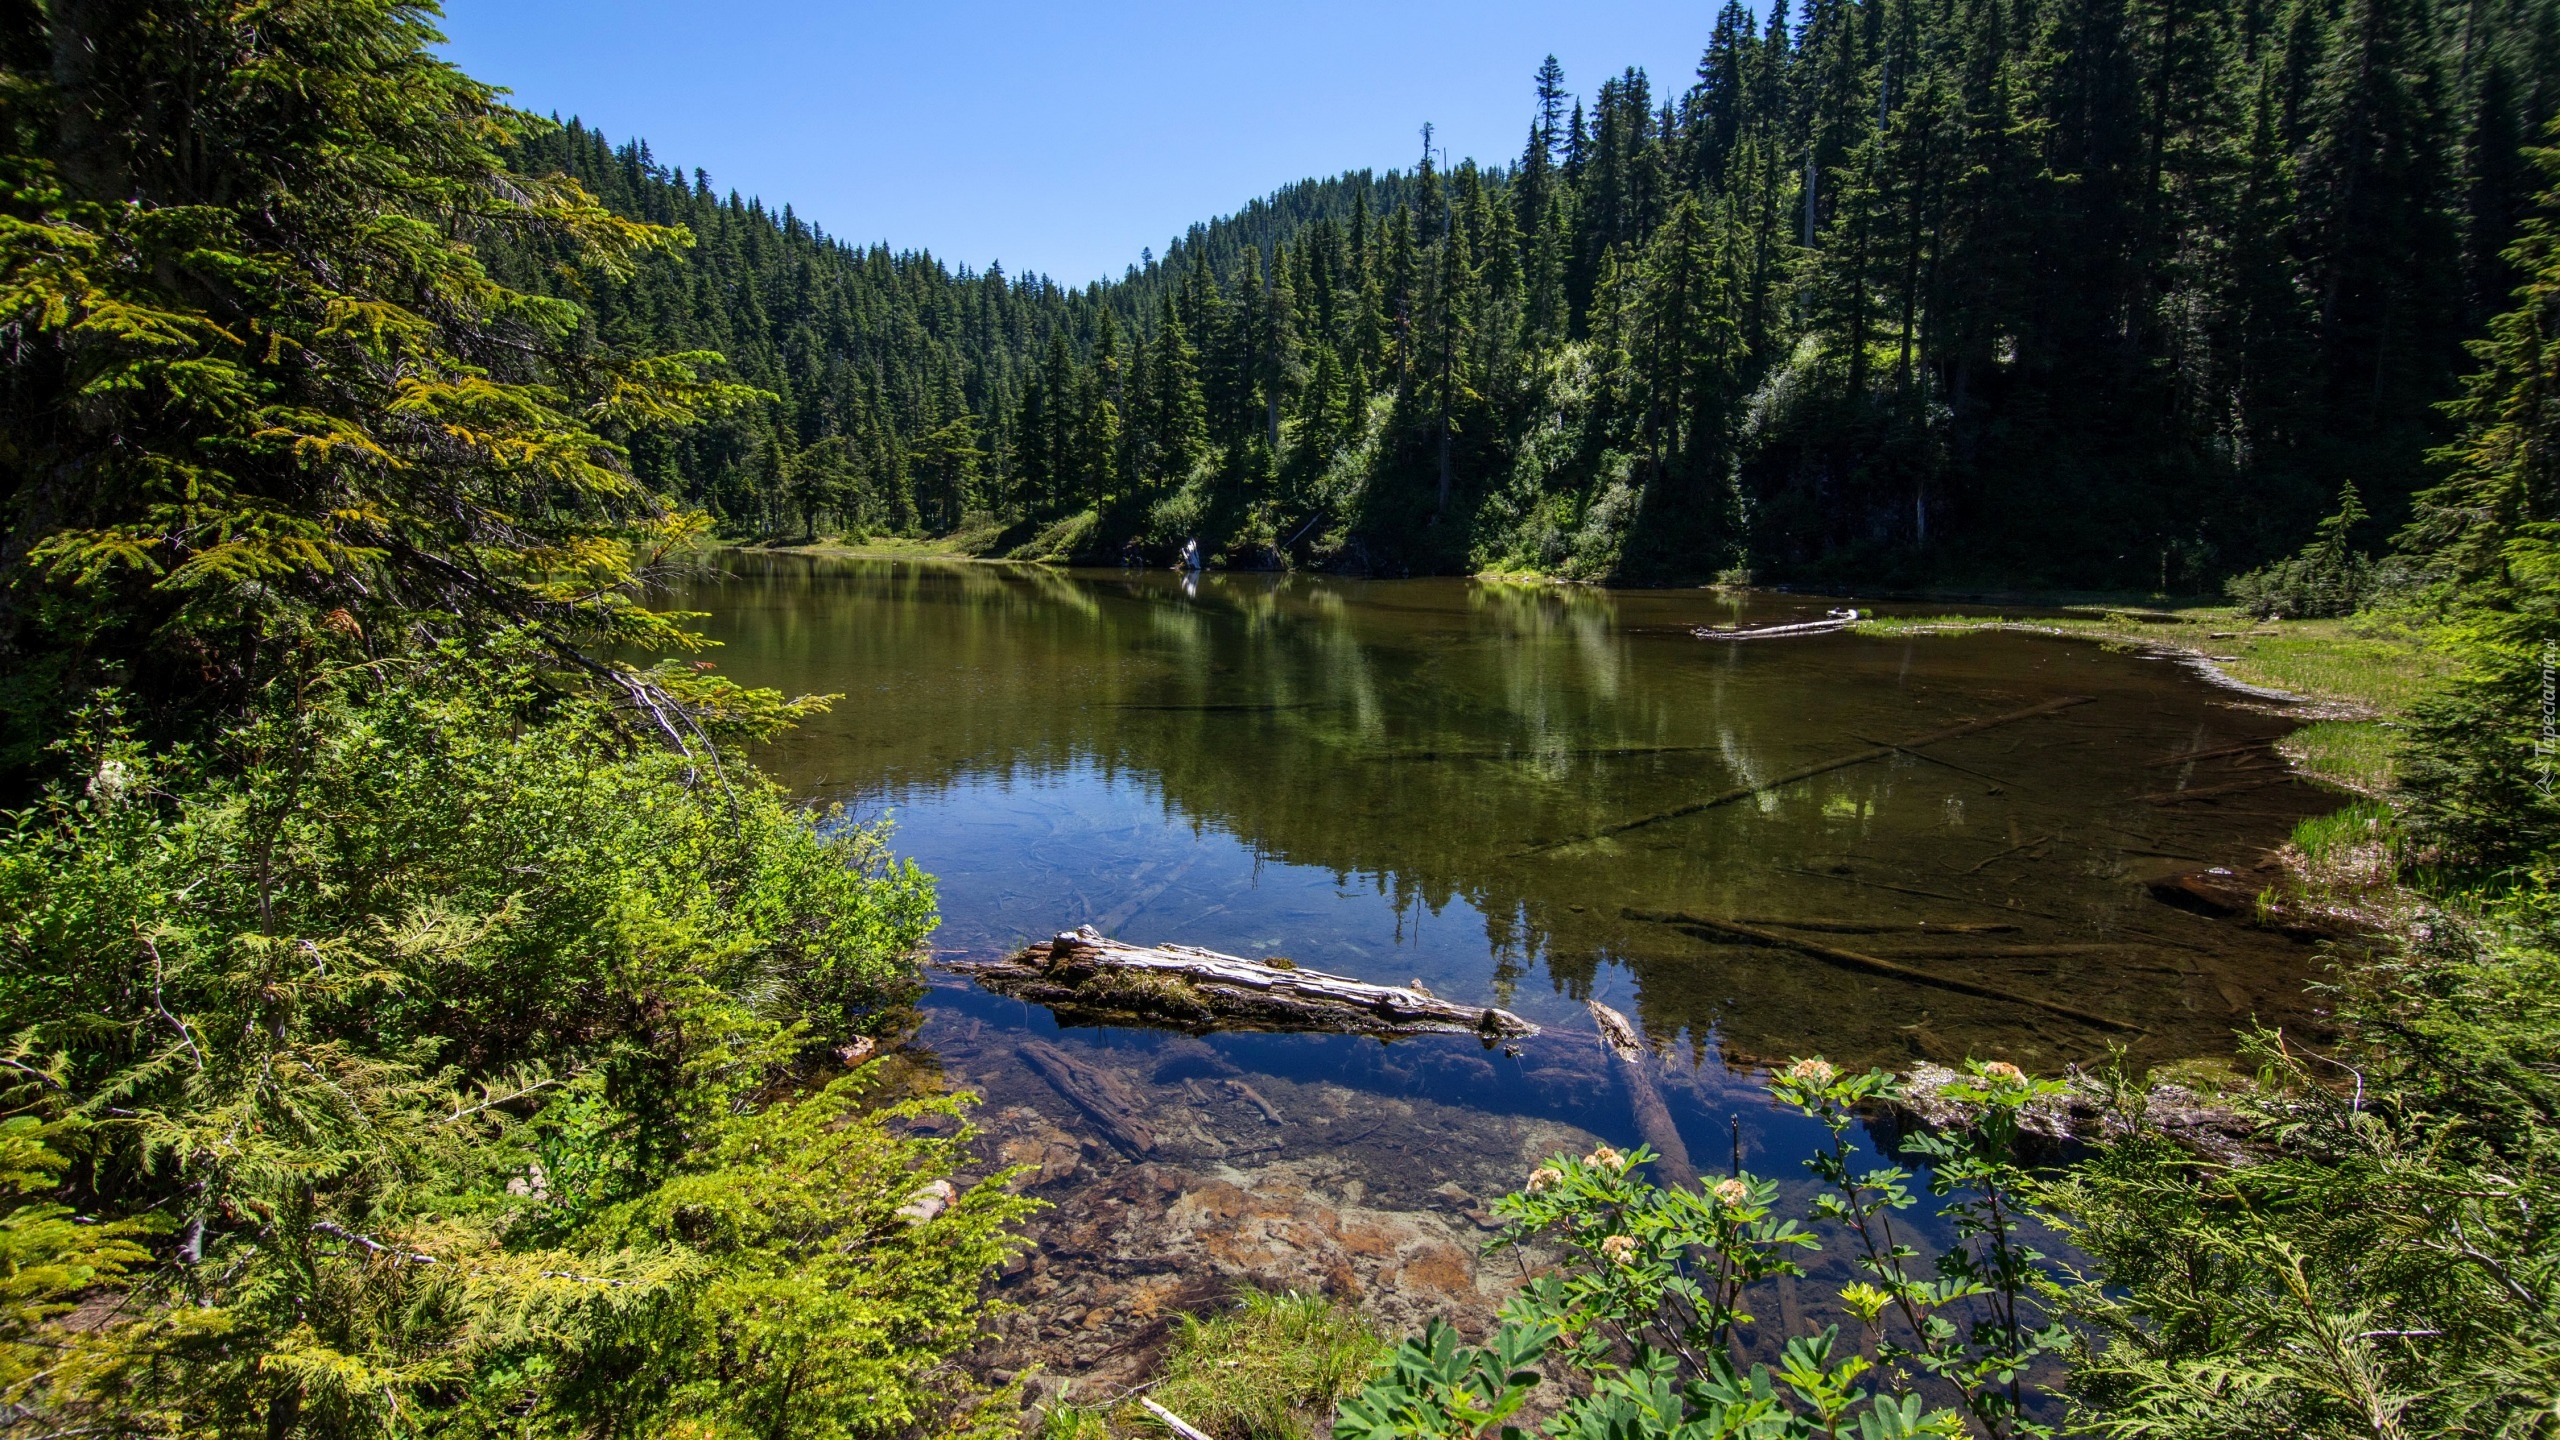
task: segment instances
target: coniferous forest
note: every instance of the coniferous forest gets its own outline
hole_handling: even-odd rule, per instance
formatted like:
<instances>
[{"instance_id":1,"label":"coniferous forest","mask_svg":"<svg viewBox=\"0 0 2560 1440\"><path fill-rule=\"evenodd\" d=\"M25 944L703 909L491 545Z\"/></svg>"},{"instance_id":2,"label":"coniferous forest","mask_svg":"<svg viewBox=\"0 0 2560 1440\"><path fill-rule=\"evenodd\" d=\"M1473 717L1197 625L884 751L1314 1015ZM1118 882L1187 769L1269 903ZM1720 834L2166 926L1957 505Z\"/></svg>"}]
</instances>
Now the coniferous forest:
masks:
<instances>
[{"instance_id":1,"label":"coniferous forest","mask_svg":"<svg viewBox=\"0 0 2560 1440\"><path fill-rule=\"evenodd\" d=\"M1424 152L1409 171L1304 182L1183 237L1118 281L1079 289L835 239L573 125L523 145L517 164L576 175L618 213L691 227L701 243L591 295L601 345L718 349L769 400L683 442L641 452L641 471L703 502L740 536L989 528L999 552L1161 562L1191 536L1232 565L1314 565L1390 574L1514 567L1600 580L1715 576L2106 585L2193 593L2300 545L2352 483L2384 536L2405 520L2474 337L2517 281L2503 257L2535 186L2520 149L2560 107L2560 26L2541 4L2314 0L1819 0L1718 15L1693 82L1665 90L1631 70L1578 95L1551 61L1535 78L1521 154L1493 167Z\"/></svg>"},{"instance_id":2,"label":"coniferous forest","mask_svg":"<svg viewBox=\"0 0 2560 1440\"><path fill-rule=\"evenodd\" d=\"M548 124L446 61L425 0L21 0L0 6L0 1438L686 1437L746 1440L1091 1440L1157 1432L1169 1398L1225 1439L1470 1440L1536 1417L1546 1440L2546 1435L2560 1409L2560 691L2560 7L2538 0L1827 0L1716 17L1694 85L1536 75L1518 158L1351 174L1289 186L1083 290L838 238L574 124ZM2091 730L2147 776L2106 813L2133 823L2314 778L2358 791L2335 812L2210 811L2266 868L2210 870L2228 923L2301 939L2322 1025L2286 1034L2222 985L2237 1063L2051 1077L1968 1053L1939 1085L1813 1056L1719 1058L1769 1090L1820 1196L1747 1170L1739 1112L1727 1168L1594 1142L1527 1163L1511 1194L1437 1188L1431 1234L1538 1247L1509 1296L1397 1346L1325 1296L1145 1291L1161 1374L1093 1404L991 1355L1007 1277L1099 1260L1102 1226L1037 1245L1035 1179L1095 1162L1123 1219L1176 1203L1152 1134L991 1149L920 1028L937 891L886 829L790 792L750 757L832 703L728 679L698 615L657 605L720 531L733 540L904 534L1030 557L1163 562L1192 539L1228 566L2203 590L2237 575L2240 605L2141 616L2244 644L2323 706L2257 715L2246 743L2141 755L2128 730ZM1721 744L1340 753L1341 759L1726 765L1744 787L1587 836L1593 843L1733 800L1819 802L1811 783L2013 714L1777 776ZM1874 982L1929 973L1842 947L1931 923L1680 916L1855 966L1827 984L1925 1046ZM2027 837L1959 871L1932 798L1925 888L1865 882L1845 863L1807 878L1986 910L1947 934L2009 934L2034 909L1947 890L2058 836ZM1550 1037L1638 1125L1675 1044L1600 1028ZM1128 1108L1024 1008L1021 1039L1079 1125ZM2166 898L2122 858L2205 864L2129 829L2088 871L2135 911ZM1142 1083L1205 1111L1210 1050L1189 1021ZM1855 616L1753 632L1869 646L1955 626ZM1226 1070L1220 1087L1251 1134L1322 1131ZM1112 1303L1014 1288L1052 1331L1089 1335ZM2184 997L2215 948L2183 941L2141 984ZM1292 709L1218 691L1178 723ZM1408 1073L1337 1118L1416 1107ZM1925 994L2020 1000L1946 969ZM1197 1152L1237 1176L1264 1142ZM1419 1273L1454 1251L1374 1245ZM2123 946L2007 947L2042 962Z\"/></svg>"}]
</instances>

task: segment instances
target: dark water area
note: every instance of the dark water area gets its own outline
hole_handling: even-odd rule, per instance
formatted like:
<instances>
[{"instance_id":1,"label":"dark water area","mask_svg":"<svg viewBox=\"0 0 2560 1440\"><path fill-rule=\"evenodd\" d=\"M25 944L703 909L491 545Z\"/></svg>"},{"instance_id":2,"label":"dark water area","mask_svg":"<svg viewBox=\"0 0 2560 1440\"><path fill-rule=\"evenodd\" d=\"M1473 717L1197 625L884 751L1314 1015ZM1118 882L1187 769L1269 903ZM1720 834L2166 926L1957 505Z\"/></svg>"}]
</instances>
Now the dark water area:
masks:
<instances>
[{"instance_id":1,"label":"dark water area","mask_svg":"<svg viewBox=\"0 0 2560 1440\"><path fill-rule=\"evenodd\" d=\"M1057 1202L1036 1257L1007 1282L1041 1302L1010 1339L1020 1357L1098 1373L1143 1350L1165 1316L1237 1282L1322 1285L1369 1299L1390 1323L1489 1304L1507 1264L1479 1256L1483 1206L1554 1149L1635 1140L1627 1099L1585 1036L1587 998L1633 1015L1659 1053L1658 1080L1699 1168L1792 1175L1819 1132L1760 1098L1759 1066L1817 1052L1847 1066L2002 1058L2048 1074L2126 1046L2138 1064L2225 1054L2248 1022L2317 1025L2303 995L2317 956L2283 935L2164 904L2147 882L2214 864L2244 869L2336 798L2289 779L2262 746L2296 723L2169 660L2025 634L1702 640L1693 628L1814 619L1843 600L1702 591L1617 592L1454 579L1381 581L736 555L677 602L707 612L721 670L741 682L845 697L761 758L802 795L895 823L894 847L939 878L943 957L989 957L1081 923L1134 942L1177 941L1505 1005L1563 1034L1516 1057L1468 1042L1059 1030L1046 1012L947 981L932 992L918 1044L950 1078L981 1092L990 1144ZM1152 1117L1154 1150L1111 1144L1021 1059L1033 1039L1120 1077ZM1645 919L1672 911L1784 930L1997 993L1963 994ZM1905 752L1890 744L2027 710L2037 712ZM2039 999L2138 1028L2105 1030L2033 1005ZM1780 778L1842 756L1881 755L1785 784Z\"/></svg>"}]
</instances>

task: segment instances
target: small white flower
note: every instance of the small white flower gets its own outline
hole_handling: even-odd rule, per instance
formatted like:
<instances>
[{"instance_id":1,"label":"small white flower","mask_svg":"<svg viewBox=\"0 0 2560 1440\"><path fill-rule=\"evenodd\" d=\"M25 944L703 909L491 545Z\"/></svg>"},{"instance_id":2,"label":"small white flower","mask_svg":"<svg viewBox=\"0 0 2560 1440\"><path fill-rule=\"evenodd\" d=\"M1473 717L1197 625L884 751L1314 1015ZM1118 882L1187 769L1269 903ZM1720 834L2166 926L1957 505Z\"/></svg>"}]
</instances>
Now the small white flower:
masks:
<instances>
[{"instance_id":1,"label":"small white flower","mask_svg":"<svg viewBox=\"0 0 2560 1440\"><path fill-rule=\"evenodd\" d=\"M133 785L133 777L130 767L120 760L110 758L101 761L97 771L86 784L86 793L103 807L113 808L121 804Z\"/></svg>"}]
</instances>

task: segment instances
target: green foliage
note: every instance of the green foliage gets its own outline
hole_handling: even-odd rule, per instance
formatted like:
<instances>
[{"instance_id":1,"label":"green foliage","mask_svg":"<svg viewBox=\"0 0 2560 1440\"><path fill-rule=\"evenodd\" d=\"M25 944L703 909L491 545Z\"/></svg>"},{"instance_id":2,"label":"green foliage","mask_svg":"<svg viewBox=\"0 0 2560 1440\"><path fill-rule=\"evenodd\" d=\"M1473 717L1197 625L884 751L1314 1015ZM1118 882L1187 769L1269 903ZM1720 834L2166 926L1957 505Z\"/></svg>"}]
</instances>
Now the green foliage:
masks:
<instances>
[{"instance_id":1,"label":"green foliage","mask_svg":"<svg viewBox=\"0 0 2560 1440\"><path fill-rule=\"evenodd\" d=\"M1234 1309L1207 1317L1183 1317L1152 1394L1162 1405L1220 1440L1307 1440L1319 1432L1335 1404L1357 1388L1385 1355L1386 1347L1350 1307L1317 1295L1246 1291Z\"/></svg>"},{"instance_id":2,"label":"green foliage","mask_svg":"<svg viewBox=\"0 0 2560 1440\"><path fill-rule=\"evenodd\" d=\"M2555 800L2554 767L2560 764L2560 732L2551 718L2560 659L2560 476L2555 476L2553 393L2560 380L2560 196L2548 192L2506 258L2524 277L2512 308L2491 322L2489 338L2472 347L2484 364L2451 410L2464 425L2461 440L2438 454L2449 470L2443 483L2421 497L2420 516L2402 542L2426 559L2437 584L2447 646L2459 671L2421 710L2405 776L2412 789L2414 826L2454 866L2483 871L2528 862L2560 847L2560 800ZM2530 152L2547 178L2560 177L2560 150Z\"/></svg>"},{"instance_id":3,"label":"green foliage","mask_svg":"<svg viewBox=\"0 0 2560 1440\"><path fill-rule=\"evenodd\" d=\"M153 1227L132 1219L103 1223L76 1215L70 1207L40 1197L57 1185L70 1162L50 1144L78 1127L60 1120L49 1126L26 1114L0 1121L0 1201L9 1207L0 1213L0 1396L15 1402L61 1359L44 1340L48 1323L71 1311L82 1297L119 1281L152 1258L143 1241ZM43 1080L43 1072L28 1070L23 1054L8 1061L22 1073Z\"/></svg>"},{"instance_id":4,"label":"green foliage","mask_svg":"<svg viewBox=\"0 0 2560 1440\"><path fill-rule=\"evenodd\" d=\"M701 528L634 480L624 460L627 438L746 398L708 374L717 356L610 352L578 345L579 308L499 283L477 245L522 236L555 246L571 272L607 283L688 242L685 232L622 218L565 177L507 173L499 149L537 126L435 55L426 6L341 0L245 8L204 0L160 4L18 6L0 20L0 308L15 339L0 425L9 435L0 652L44 679L8 698L15 720L0 766L26 767L80 690L118 669L147 707L203 716L242 699L279 641L317 629L393 644L467 620L537 622L557 643L683 643L681 624L634 602L625 584Z\"/></svg>"},{"instance_id":5,"label":"green foliage","mask_svg":"<svg viewBox=\"0 0 2560 1440\"><path fill-rule=\"evenodd\" d=\"M43 1364L13 1347L18 1401L60 1422L114 1413L148 1434L222 1431L362 1435L413 1428L848 1435L944 1428L959 1400L941 1363L977 1335L976 1287L1022 1205L994 1181L901 1214L952 1172L965 1139L898 1139L899 1121L953 1102L878 1103L867 1075L809 1085L800 1058L829 1042L892 1023L933 909L928 881L885 859L877 833L828 829L757 775L624 738L599 701L557 697L527 664L528 640L306 675L198 752L146 752L101 708L73 744L82 783L56 787L0 834L0 1011L15 1034L9 1103L77 1126L79 1205L116 1223L89 1233L90 1267L128 1290L106 1324L13 1342L72 1352ZM145 1258L108 1242L147 1221L169 1236ZM0 1225L40 1247L47 1210L22 1206Z\"/></svg>"},{"instance_id":6,"label":"green foliage","mask_svg":"<svg viewBox=\"0 0 2560 1440\"><path fill-rule=\"evenodd\" d=\"M2334 618L2353 614L2367 603L2375 587L2375 566L2369 557L2351 547L2350 531L2368 517L2352 482L2341 491L2339 511L2319 523L2313 541L2295 556L2229 579L2225 590L2243 612L2260 621L2281 618Z\"/></svg>"},{"instance_id":7,"label":"green foliage","mask_svg":"<svg viewBox=\"0 0 2560 1440\"><path fill-rule=\"evenodd\" d=\"M1392 1353L1385 1372L1342 1403L1334 1422L1334 1440L1473 1440L1517 1413L1543 1378L1537 1368L1554 1336L1540 1327L1505 1323L1495 1334L1490 1347L1464 1347L1452 1327L1435 1320L1423 1336L1407 1340ZM1502 1435L1517 1435L1515 1427L1503 1426Z\"/></svg>"},{"instance_id":8,"label":"green foliage","mask_svg":"<svg viewBox=\"0 0 2560 1440\"><path fill-rule=\"evenodd\" d=\"M1834 1143L1806 1164L1824 1186L1813 1211L1848 1234L1863 1278L1839 1297L1867 1331L1860 1346L1846 1345L1837 1329L1774 1336L1748 1308L1753 1291L1804 1273L1792 1256L1821 1244L1797 1219L1776 1217L1777 1184L1741 1173L1695 1188L1660 1189L1640 1177L1649 1152L1555 1156L1494 1208L1509 1224L1500 1243L1558 1246L1563 1265L1533 1278L1504 1308L1501 1325L1485 1348L1465 1347L1441 1325L1399 1348L1389 1369L1341 1407L1335 1440L1480 1436L1526 1405L1547 1367L1572 1377L1574 1389L1539 1432L1553 1440L1809 1436L1908 1437L2047 1433L2028 1417L2023 1373L2058 1342L2061 1331L2036 1313L2035 1293L2048 1282L2044 1257L2025 1243L2019 1195L2028 1177L2016 1158L2019 1111L2059 1090L2001 1063L1979 1064L1939 1094L1965 1117L1960 1126L1910 1137L1956 1241L1926 1267L1893 1218L1917 1202L1909 1172L1891 1164L1856 1169L1850 1133L1855 1108L1899 1098L1895 1078L1879 1070L1851 1076L1818 1059L1798 1061L1771 1080L1772 1095L1827 1125ZM1745 1340L1774 1349L1776 1363L1739 1364Z\"/></svg>"},{"instance_id":9,"label":"green foliage","mask_svg":"<svg viewBox=\"0 0 2560 1440\"><path fill-rule=\"evenodd\" d=\"M495 267L540 252L560 289L625 284L690 242L684 230L620 217L567 177L508 171L500 156L544 131L432 54L431 7L394 0L19 5L0 17L0 306L13 341L1 423L7 534L0 546L0 787L25 804L0 823L0 1425L25 1435L640 1435L865 1437L988 1430L1002 1419L947 1364L980 1334L979 1286L1025 1207L998 1175L960 1192L959 1101L888 1095L881 1068L832 1076L831 1044L898 1028L934 908L929 881L887 857L884 834L804 809L721 747L770 735L825 704L736 686L703 661L632 669L595 651L695 647L686 620L640 603L640 582L705 529L632 473L632 448L762 396L711 378L718 356L604 345L581 307L499 278ZM962 422L938 430L939 496L966 492L981 454ZM821 502L843 467L823 455L792 477ZM909 1134L927 1114L953 1121L951 1139Z\"/></svg>"},{"instance_id":10,"label":"green foliage","mask_svg":"<svg viewBox=\"0 0 2560 1440\"><path fill-rule=\"evenodd\" d=\"M2560 924L2548 897L2437 917L2432 941L2363 977L2351 1014L2363 1043L2343 1059L2313 1058L2268 1034L2253 1045L2262 1144L2241 1164L2208 1161L2162 1136L2136 1097L2127 1096L2131 1133L2037 1194L2093 1268L2068 1294L2068 1312L2081 1324L2071 1390L2086 1426L2101 1434L2174 1437L2263 1433L2316 1437L2537 1432L2560 1397L2560 1355L2548 1323L2560 1298L2560 1247L2546 1222L2560 1113L2546 1075L2559 1055Z\"/></svg>"}]
</instances>

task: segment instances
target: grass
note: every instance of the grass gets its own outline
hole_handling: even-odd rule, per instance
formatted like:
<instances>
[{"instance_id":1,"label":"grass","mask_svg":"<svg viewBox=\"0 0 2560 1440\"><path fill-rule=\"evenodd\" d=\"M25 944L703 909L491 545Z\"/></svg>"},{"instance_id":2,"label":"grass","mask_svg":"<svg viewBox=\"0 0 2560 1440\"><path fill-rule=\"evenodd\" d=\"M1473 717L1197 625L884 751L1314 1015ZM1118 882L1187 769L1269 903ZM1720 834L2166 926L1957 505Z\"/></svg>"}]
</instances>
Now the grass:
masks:
<instances>
[{"instance_id":1,"label":"grass","mask_svg":"<svg viewBox=\"0 0 2560 1440\"><path fill-rule=\"evenodd\" d=\"M2301 774L2340 789L2372 797L2388 793L2396 785L2401 730L2381 721L2320 721L2309 725L2280 741L2277 748Z\"/></svg>"},{"instance_id":2,"label":"grass","mask_svg":"<svg viewBox=\"0 0 2560 1440\"><path fill-rule=\"evenodd\" d=\"M1358 1387L1388 1348L1354 1311L1323 1296L1248 1291L1233 1310L1207 1317L1185 1317L1165 1360L1161 1378L1151 1393L1158 1403L1219 1440L1315 1440L1329 1433L1334 1404ZM1163 1434L1161 1423L1133 1405L1120 1412L1132 1425ZM1052 1436L1048 1440L1095 1440L1079 1434Z\"/></svg>"},{"instance_id":3,"label":"grass","mask_svg":"<svg viewBox=\"0 0 2560 1440\"><path fill-rule=\"evenodd\" d=\"M2361 617L2343 620L2255 622L2224 606L2149 611L2123 607L2089 607L2056 615L1955 614L1926 617L1882 617L1860 622L1860 630L1883 635L2017 629L2178 651L2209 660L2237 682L2303 697L2368 720L2396 720L2445 671L2445 661L2411 628Z\"/></svg>"}]
</instances>

